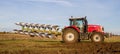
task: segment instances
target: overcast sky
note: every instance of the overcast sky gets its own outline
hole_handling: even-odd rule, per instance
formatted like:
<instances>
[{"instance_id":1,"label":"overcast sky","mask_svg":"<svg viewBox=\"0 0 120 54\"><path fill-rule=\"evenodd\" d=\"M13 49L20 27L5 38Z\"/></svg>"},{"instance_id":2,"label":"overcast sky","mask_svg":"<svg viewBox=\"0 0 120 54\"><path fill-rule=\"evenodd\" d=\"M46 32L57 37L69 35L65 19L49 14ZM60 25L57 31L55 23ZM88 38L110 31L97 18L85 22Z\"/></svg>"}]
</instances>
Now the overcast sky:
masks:
<instances>
[{"instance_id":1,"label":"overcast sky","mask_svg":"<svg viewBox=\"0 0 120 54\"><path fill-rule=\"evenodd\" d=\"M106 32L111 32L120 34L120 0L0 0L0 31L11 31L16 28L18 28L19 27L14 24L16 22L25 22L34 23L47 24L51 24L60 25L61 27L64 26L69 25L69 21L68 20L70 16L79 17L83 16L87 16L87 17L89 24L98 24L104 26Z\"/></svg>"}]
</instances>

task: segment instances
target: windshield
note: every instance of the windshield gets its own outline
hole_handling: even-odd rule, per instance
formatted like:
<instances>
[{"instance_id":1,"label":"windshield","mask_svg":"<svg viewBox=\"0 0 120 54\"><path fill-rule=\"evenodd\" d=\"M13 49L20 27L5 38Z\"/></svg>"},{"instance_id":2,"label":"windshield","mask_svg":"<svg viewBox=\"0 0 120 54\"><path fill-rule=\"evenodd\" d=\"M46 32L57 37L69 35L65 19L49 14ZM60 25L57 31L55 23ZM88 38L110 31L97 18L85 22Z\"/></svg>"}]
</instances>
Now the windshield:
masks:
<instances>
[{"instance_id":1,"label":"windshield","mask_svg":"<svg viewBox=\"0 0 120 54\"><path fill-rule=\"evenodd\" d=\"M70 25L74 25L78 27L81 27L83 25L83 21L81 20L74 20L70 22Z\"/></svg>"},{"instance_id":2,"label":"windshield","mask_svg":"<svg viewBox=\"0 0 120 54\"><path fill-rule=\"evenodd\" d=\"M81 27L83 24L82 20L76 20L76 25L77 27Z\"/></svg>"}]
</instances>

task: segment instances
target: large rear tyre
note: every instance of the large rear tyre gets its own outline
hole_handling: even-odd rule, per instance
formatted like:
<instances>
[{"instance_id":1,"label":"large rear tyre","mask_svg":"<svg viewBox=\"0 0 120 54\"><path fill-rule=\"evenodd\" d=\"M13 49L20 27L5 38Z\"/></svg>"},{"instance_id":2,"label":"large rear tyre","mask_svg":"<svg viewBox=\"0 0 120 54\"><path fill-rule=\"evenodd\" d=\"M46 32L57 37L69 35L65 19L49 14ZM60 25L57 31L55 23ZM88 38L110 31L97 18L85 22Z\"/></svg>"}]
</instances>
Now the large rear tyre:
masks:
<instances>
[{"instance_id":1,"label":"large rear tyre","mask_svg":"<svg viewBox=\"0 0 120 54\"><path fill-rule=\"evenodd\" d=\"M62 36L63 42L68 43L74 43L78 42L79 38L79 35L77 31L71 28L66 28L68 29L65 29Z\"/></svg>"},{"instance_id":2,"label":"large rear tyre","mask_svg":"<svg viewBox=\"0 0 120 54\"><path fill-rule=\"evenodd\" d=\"M94 32L96 33L93 33L92 37L91 35L91 41L94 42L104 42L104 36L100 33Z\"/></svg>"}]
</instances>

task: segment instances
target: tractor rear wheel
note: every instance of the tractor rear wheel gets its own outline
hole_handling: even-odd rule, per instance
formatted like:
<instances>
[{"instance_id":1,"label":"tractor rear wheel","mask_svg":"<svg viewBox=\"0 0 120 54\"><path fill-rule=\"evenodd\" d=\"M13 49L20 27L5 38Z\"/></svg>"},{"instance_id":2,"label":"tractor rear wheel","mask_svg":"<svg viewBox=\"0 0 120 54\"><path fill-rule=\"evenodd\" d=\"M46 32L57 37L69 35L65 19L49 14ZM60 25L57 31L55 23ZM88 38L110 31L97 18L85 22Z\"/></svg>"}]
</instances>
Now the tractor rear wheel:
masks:
<instances>
[{"instance_id":1,"label":"tractor rear wheel","mask_svg":"<svg viewBox=\"0 0 120 54\"><path fill-rule=\"evenodd\" d=\"M79 36L78 32L75 30L71 28L66 28L68 29L65 29L62 36L63 42L68 43L74 43L78 42Z\"/></svg>"},{"instance_id":2,"label":"tractor rear wheel","mask_svg":"<svg viewBox=\"0 0 120 54\"><path fill-rule=\"evenodd\" d=\"M96 33L93 33L92 37L91 35L91 41L94 42L104 42L104 36L100 33L94 32Z\"/></svg>"}]
</instances>

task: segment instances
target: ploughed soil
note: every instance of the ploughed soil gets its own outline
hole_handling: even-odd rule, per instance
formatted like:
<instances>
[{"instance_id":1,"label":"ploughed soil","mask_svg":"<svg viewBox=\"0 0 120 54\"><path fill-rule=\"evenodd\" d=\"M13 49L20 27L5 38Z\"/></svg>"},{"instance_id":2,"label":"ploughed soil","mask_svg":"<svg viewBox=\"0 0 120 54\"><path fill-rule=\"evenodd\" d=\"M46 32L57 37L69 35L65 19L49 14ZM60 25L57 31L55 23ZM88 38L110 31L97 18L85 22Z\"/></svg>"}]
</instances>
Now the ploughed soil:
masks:
<instances>
[{"instance_id":1,"label":"ploughed soil","mask_svg":"<svg viewBox=\"0 0 120 54\"><path fill-rule=\"evenodd\" d=\"M93 43L89 41L82 41L78 43L72 44L68 44L64 43L60 40L42 39L38 37L29 37L27 36L25 37L17 34L13 35L14 34L5 35L1 34L3 35L0 35L0 54L120 54L120 41L116 41L115 43L113 39L112 41L114 42L105 41L104 43ZM18 36L19 38L16 37ZM20 38L22 39L19 39Z\"/></svg>"}]
</instances>

